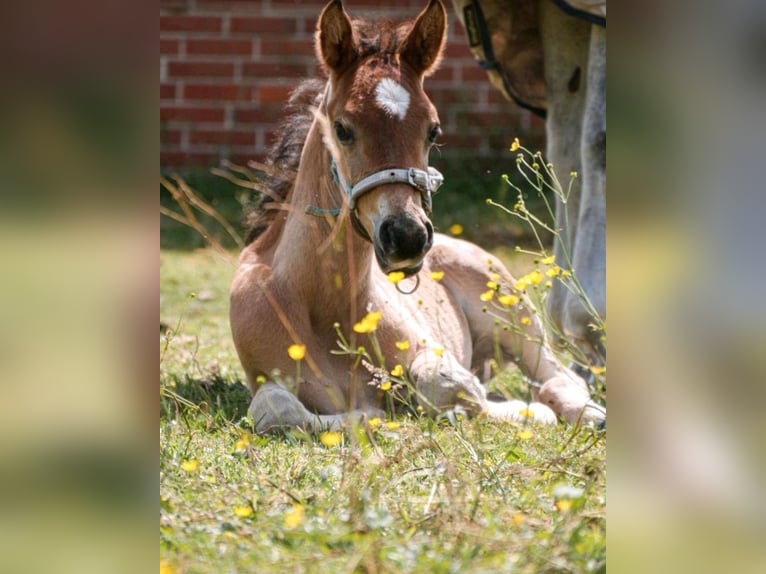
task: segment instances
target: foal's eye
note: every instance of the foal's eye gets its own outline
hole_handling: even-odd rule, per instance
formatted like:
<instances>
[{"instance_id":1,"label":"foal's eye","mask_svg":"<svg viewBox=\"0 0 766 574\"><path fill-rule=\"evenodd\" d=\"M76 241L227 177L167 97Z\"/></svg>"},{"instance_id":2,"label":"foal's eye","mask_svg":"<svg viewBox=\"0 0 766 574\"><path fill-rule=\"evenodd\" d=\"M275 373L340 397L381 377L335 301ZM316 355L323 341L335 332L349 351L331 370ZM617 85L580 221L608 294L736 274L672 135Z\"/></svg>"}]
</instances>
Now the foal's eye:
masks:
<instances>
[{"instance_id":1,"label":"foal's eye","mask_svg":"<svg viewBox=\"0 0 766 574\"><path fill-rule=\"evenodd\" d=\"M436 140L442 133L441 127L437 124L431 127L428 135L428 139L430 143L434 143Z\"/></svg>"},{"instance_id":2,"label":"foal's eye","mask_svg":"<svg viewBox=\"0 0 766 574\"><path fill-rule=\"evenodd\" d=\"M339 141L343 144L348 144L352 142L354 137L353 132L339 121L335 121L333 125L336 135Z\"/></svg>"}]
</instances>

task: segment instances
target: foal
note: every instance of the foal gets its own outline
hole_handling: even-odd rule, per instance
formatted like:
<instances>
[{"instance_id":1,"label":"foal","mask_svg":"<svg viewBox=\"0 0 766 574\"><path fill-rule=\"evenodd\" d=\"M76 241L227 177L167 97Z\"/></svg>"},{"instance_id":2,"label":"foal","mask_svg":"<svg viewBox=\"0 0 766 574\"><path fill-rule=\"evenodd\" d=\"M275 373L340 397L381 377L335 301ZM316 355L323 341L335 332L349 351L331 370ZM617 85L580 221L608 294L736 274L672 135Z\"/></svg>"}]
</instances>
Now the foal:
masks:
<instances>
[{"instance_id":1,"label":"foal","mask_svg":"<svg viewBox=\"0 0 766 574\"><path fill-rule=\"evenodd\" d=\"M382 413L386 392L354 353L338 353L339 333L348 338L347 350L365 347L384 363L375 367L407 374L420 405L431 415L459 406L470 412L502 420L532 419L552 423L559 414L572 423L579 418L602 420L604 410L591 402L585 382L556 359L524 293L506 312L510 328L504 329L480 298L490 280L510 294L514 281L500 261L474 244L435 233L430 221L431 195L441 182L441 175L428 165L428 153L440 133L438 114L423 90L423 79L436 69L445 41L446 13L440 0L432 0L415 21L399 23L351 21L338 0L327 4L318 21L315 51L329 79L324 84L306 83L292 99L297 111L272 153L273 184L260 206L231 288L231 326L235 345L254 394L249 410L258 432L297 426L311 431L339 427L352 418ZM492 402L474 372L482 372L490 359L515 361L526 376L539 384L532 394L538 402ZM295 395L270 378L275 370L297 382ZM293 344L305 353L287 354Z\"/></svg>"}]
</instances>

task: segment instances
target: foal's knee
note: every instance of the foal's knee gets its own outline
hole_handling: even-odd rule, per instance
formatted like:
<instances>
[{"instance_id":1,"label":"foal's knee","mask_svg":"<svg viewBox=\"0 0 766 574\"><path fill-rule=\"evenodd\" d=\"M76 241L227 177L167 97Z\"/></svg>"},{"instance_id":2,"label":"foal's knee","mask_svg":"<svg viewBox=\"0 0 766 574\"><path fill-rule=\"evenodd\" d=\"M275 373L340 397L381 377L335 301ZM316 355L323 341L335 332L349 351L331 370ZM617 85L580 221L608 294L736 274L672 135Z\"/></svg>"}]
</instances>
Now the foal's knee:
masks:
<instances>
[{"instance_id":1,"label":"foal's knee","mask_svg":"<svg viewBox=\"0 0 766 574\"><path fill-rule=\"evenodd\" d=\"M252 418L254 423L255 432L260 434L286 428L305 427L312 416L296 397L286 389L273 382L267 382L260 387L252 399L248 411Z\"/></svg>"}]
</instances>

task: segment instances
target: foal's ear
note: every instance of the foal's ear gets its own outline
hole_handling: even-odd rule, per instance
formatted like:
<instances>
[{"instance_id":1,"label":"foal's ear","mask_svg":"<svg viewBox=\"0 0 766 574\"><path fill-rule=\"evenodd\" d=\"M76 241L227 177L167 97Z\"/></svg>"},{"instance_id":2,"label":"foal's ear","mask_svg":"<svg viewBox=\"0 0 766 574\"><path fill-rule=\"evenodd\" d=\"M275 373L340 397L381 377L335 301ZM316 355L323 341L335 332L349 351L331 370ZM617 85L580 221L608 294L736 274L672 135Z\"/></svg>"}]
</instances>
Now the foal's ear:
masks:
<instances>
[{"instance_id":1,"label":"foal's ear","mask_svg":"<svg viewBox=\"0 0 766 574\"><path fill-rule=\"evenodd\" d=\"M420 13L407 36L404 42L400 57L422 75L428 75L434 71L438 65L446 39L446 23L447 17L445 8L440 0L431 0L428 6Z\"/></svg>"},{"instance_id":2,"label":"foal's ear","mask_svg":"<svg viewBox=\"0 0 766 574\"><path fill-rule=\"evenodd\" d=\"M355 60L357 53L350 19L344 9L341 0L332 0L323 10L318 20L316 38L316 48L318 57L325 67L337 73L341 73Z\"/></svg>"}]
</instances>

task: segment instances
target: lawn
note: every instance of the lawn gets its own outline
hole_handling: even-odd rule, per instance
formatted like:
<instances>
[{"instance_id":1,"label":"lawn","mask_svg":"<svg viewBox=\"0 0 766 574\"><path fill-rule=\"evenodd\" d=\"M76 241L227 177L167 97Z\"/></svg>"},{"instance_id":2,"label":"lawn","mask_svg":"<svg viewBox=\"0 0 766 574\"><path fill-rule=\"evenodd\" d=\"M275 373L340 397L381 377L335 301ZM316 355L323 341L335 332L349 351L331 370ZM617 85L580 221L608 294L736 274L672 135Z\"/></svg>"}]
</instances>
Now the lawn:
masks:
<instances>
[{"instance_id":1,"label":"lawn","mask_svg":"<svg viewBox=\"0 0 766 574\"><path fill-rule=\"evenodd\" d=\"M160 422L160 572L370 572L606 572L605 432L561 425L549 428L490 423L482 419L435 420L410 416L337 435L307 436L296 432L266 437L254 436L247 415L249 397L228 330L228 289L237 256L201 251L161 251ZM526 392L517 374L511 371L495 384ZM529 262L498 252L518 272Z\"/></svg>"}]
</instances>

